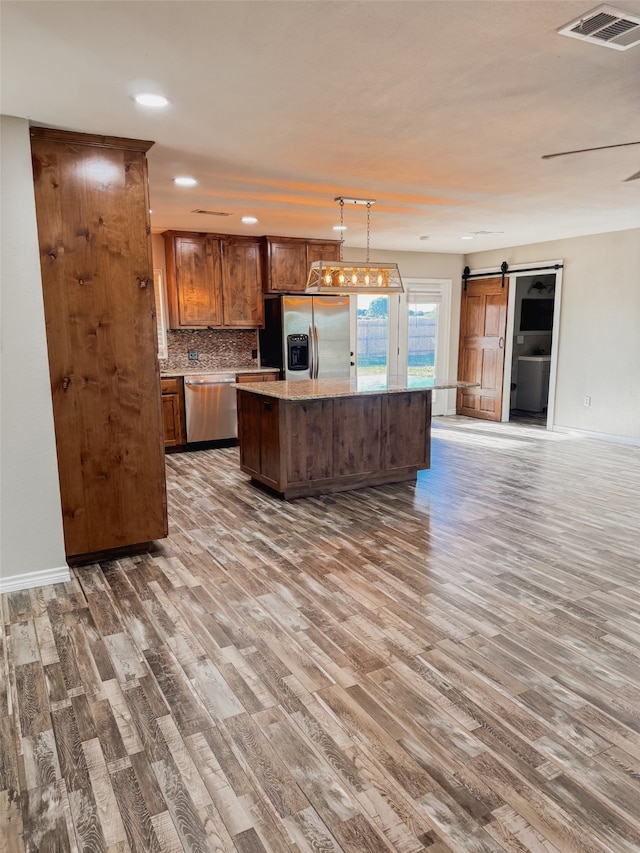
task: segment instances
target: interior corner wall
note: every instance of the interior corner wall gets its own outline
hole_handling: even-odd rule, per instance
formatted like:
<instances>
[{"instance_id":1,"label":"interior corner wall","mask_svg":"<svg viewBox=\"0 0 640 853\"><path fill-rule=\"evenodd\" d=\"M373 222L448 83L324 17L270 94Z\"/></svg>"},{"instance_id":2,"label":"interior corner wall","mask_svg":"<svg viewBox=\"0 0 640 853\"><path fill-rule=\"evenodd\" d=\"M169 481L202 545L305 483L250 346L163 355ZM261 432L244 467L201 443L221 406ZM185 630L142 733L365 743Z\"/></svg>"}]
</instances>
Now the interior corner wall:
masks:
<instances>
[{"instance_id":1,"label":"interior corner wall","mask_svg":"<svg viewBox=\"0 0 640 853\"><path fill-rule=\"evenodd\" d=\"M0 120L0 136L2 187L1 208L1 273L0 296L1 321L0 402L0 584L3 591L64 580L69 577L65 555L42 293L28 121L3 115Z\"/></svg>"},{"instance_id":2,"label":"interior corner wall","mask_svg":"<svg viewBox=\"0 0 640 853\"><path fill-rule=\"evenodd\" d=\"M640 228L469 254L465 260L471 269L498 268L505 259L511 267L548 260L563 259L563 270L554 421L554 427L574 429L632 441L640 439ZM591 397L591 407L584 407L585 396Z\"/></svg>"}]
</instances>

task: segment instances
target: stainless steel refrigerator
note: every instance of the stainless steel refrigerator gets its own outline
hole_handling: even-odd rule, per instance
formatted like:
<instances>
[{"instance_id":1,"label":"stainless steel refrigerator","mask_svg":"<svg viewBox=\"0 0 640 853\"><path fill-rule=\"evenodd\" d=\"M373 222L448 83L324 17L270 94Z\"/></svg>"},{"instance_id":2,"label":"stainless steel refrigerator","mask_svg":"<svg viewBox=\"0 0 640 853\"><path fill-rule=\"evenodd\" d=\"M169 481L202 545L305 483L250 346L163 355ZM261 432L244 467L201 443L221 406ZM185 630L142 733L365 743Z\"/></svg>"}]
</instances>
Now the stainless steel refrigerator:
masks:
<instances>
[{"instance_id":1,"label":"stainless steel refrigerator","mask_svg":"<svg viewBox=\"0 0 640 853\"><path fill-rule=\"evenodd\" d=\"M349 378L354 361L350 337L349 296L282 295L265 298L265 328L259 332L261 366L279 368L285 380L324 378Z\"/></svg>"}]
</instances>

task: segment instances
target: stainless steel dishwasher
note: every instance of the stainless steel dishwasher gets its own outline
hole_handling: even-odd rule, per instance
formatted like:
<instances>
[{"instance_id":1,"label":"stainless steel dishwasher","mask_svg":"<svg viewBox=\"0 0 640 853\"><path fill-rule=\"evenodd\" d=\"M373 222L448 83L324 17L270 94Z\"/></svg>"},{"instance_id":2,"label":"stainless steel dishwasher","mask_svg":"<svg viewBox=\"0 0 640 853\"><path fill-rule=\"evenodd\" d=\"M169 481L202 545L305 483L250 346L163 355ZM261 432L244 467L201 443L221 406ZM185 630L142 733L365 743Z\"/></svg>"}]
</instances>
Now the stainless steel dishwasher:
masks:
<instances>
[{"instance_id":1,"label":"stainless steel dishwasher","mask_svg":"<svg viewBox=\"0 0 640 853\"><path fill-rule=\"evenodd\" d=\"M237 438L237 415L236 392L232 385L235 381L235 374L221 373L186 376L184 381L185 393L186 431L188 443Z\"/></svg>"}]
</instances>

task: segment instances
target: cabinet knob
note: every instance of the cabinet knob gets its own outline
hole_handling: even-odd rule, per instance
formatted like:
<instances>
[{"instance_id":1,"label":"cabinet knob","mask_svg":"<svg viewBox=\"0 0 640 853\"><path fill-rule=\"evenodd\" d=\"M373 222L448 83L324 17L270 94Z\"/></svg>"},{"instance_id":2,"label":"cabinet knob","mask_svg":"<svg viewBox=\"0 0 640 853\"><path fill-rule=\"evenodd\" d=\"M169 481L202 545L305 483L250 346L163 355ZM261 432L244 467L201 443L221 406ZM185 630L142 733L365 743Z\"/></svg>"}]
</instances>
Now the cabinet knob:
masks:
<instances>
[{"instance_id":1,"label":"cabinet knob","mask_svg":"<svg viewBox=\"0 0 640 853\"><path fill-rule=\"evenodd\" d=\"M271 411L272 409L272 403L270 402L266 402L266 400L263 404L265 412L266 411Z\"/></svg>"}]
</instances>

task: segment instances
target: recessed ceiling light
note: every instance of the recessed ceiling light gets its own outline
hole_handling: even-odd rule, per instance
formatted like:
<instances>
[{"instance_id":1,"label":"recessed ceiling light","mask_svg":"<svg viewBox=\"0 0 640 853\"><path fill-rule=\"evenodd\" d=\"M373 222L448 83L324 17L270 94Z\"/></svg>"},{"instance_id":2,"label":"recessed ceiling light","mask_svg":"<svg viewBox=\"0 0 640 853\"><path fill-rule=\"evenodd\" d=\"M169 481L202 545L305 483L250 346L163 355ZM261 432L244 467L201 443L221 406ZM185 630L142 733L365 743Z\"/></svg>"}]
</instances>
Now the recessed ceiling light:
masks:
<instances>
[{"instance_id":1,"label":"recessed ceiling light","mask_svg":"<svg viewBox=\"0 0 640 853\"><path fill-rule=\"evenodd\" d=\"M333 226L333 230L336 231L342 231L347 230L347 226L341 225L335 225L337 226Z\"/></svg>"},{"instance_id":2,"label":"recessed ceiling light","mask_svg":"<svg viewBox=\"0 0 640 853\"><path fill-rule=\"evenodd\" d=\"M135 101L140 105L152 107L163 107L167 106L169 102L167 98L161 95L148 93L144 93L135 96Z\"/></svg>"},{"instance_id":3,"label":"recessed ceiling light","mask_svg":"<svg viewBox=\"0 0 640 853\"><path fill-rule=\"evenodd\" d=\"M256 224L258 221L257 217L251 216L243 216L241 220L244 224Z\"/></svg>"},{"instance_id":4,"label":"recessed ceiling light","mask_svg":"<svg viewBox=\"0 0 640 853\"><path fill-rule=\"evenodd\" d=\"M473 240L475 236L471 235L463 235L461 238L461 239L466 240Z\"/></svg>"},{"instance_id":5,"label":"recessed ceiling light","mask_svg":"<svg viewBox=\"0 0 640 853\"><path fill-rule=\"evenodd\" d=\"M174 178L174 183L179 186L186 187L191 187L196 185L197 181L192 177L185 176L182 176Z\"/></svg>"}]
</instances>

